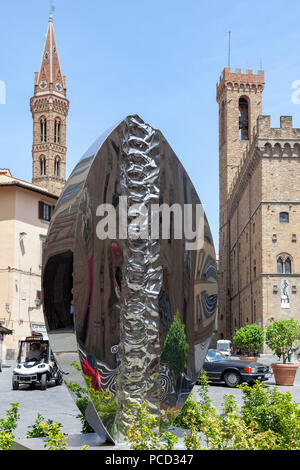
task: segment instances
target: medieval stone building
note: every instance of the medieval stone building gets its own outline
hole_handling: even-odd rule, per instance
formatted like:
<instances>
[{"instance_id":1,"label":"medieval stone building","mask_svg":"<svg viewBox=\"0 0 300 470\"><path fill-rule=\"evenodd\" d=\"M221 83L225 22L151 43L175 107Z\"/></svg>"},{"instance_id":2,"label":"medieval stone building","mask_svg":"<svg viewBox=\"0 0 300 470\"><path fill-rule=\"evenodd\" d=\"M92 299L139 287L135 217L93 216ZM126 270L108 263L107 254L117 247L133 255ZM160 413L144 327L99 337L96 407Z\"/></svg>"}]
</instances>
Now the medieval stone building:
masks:
<instances>
[{"instance_id":1,"label":"medieval stone building","mask_svg":"<svg viewBox=\"0 0 300 470\"><path fill-rule=\"evenodd\" d=\"M53 28L52 15L50 15L45 44L39 73L35 73L34 94L30 103L33 120L33 145L32 149L33 167L32 183L24 181L13 176L8 168L0 169L0 325L10 330L12 334L4 337L0 336L0 356L3 360L16 358L20 338L36 332L46 332L41 301L41 277L43 249L51 217L60 194L65 184L66 164L66 120L69 104L66 98L66 78L62 75Z\"/></svg>"},{"instance_id":2,"label":"medieval stone building","mask_svg":"<svg viewBox=\"0 0 300 470\"><path fill-rule=\"evenodd\" d=\"M244 75L239 68L234 74L229 68L225 68L217 85L217 101L219 105L219 174L220 196L219 267L219 338L231 339L235 330L247 323L256 323L265 328L271 321L293 317L300 320L300 257L298 245L300 241L300 130L292 127L292 117L283 115L280 119L280 128L270 128L270 116L262 116L262 99L264 87L264 72L260 71L255 75L250 69Z\"/></svg>"}]
</instances>

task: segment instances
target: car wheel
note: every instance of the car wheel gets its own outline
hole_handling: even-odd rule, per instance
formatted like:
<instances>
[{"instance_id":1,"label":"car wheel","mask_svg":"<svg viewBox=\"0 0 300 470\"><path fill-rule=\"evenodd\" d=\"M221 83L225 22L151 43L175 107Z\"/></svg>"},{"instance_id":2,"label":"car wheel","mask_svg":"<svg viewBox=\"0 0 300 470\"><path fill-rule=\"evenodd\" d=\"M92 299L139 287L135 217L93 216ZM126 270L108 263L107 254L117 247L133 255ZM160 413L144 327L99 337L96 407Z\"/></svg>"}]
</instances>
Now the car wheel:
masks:
<instances>
[{"instance_id":1,"label":"car wheel","mask_svg":"<svg viewBox=\"0 0 300 470\"><path fill-rule=\"evenodd\" d=\"M232 371L227 371L224 375L224 379L226 386L233 388L240 384L241 382L241 378L238 372Z\"/></svg>"},{"instance_id":2,"label":"car wheel","mask_svg":"<svg viewBox=\"0 0 300 470\"><path fill-rule=\"evenodd\" d=\"M42 390L46 390L47 386L47 375L46 373L42 375L41 378L41 388Z\"/></svg>"}]
</instances>

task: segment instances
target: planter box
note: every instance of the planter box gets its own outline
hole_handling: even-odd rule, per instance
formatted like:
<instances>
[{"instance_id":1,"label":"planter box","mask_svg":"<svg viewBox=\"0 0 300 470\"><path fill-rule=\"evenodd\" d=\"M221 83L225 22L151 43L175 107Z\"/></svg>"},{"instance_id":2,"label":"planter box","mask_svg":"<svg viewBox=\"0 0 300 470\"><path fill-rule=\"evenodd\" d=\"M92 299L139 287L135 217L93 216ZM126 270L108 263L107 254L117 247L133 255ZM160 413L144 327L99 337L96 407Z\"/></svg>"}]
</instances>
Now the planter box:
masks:
<instances>
[{"instance_id":1,"label":"planter box","mask_svg":"<svg viewBox=\"0 0 300 470\"><path fill-rule=\"evenodd\" d=\"M294 364L286 363L287 364L279 363L273 363L275 364L271 364L274 374L276 384L279 385L292 386L294 383L296 372L298 368L298 364Z\"/></svg>"}]
</instances>

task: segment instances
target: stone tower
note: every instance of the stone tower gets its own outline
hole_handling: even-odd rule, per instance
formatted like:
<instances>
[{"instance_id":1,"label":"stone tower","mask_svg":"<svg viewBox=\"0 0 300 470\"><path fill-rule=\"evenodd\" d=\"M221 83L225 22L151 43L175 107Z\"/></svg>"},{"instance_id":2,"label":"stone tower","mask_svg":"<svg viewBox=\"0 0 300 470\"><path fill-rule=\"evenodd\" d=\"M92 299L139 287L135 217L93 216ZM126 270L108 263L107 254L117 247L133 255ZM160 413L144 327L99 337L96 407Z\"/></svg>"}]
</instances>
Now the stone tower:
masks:
<instances>
[{"instance_id":1,"label":"stone tower","mask_svg":"<svg viewBox=\"0 0 300 470\"><path fill-rule=\"evenodd\" d=\"M33 120L33 145L32 149L33 167L32 183L47 189L51 193L59 196L65 184L66 170L66 118L68 113L69 103L66 97L66 77L62 75L60 65L54 32L52 14L50 14L44 49L39 73L35 73L34 84L34 96L30 99L30 104Z\"/></svg>"},{"instance_id":2,"label":"stone tower","mask_svg":"<svg viewBox=\"0 0 300 470\"><path fill-rule=\"evenodd\" d=\"M231 332L231 318L230 295L231 282L230 275L230 226L228 214L228 203L234 179L246 153L252 144L254 129L258 116L262 114L262 92L264 88L264 72L260 70L256 76L250 69L244 75L239 68L234 74L229 68L225 68L217 85L217 101L219 105L219 212L220 216L219 227L219 325L225 324L222 329L225 333L225 339L229 339Z\"/></svg>"}]
</instances>

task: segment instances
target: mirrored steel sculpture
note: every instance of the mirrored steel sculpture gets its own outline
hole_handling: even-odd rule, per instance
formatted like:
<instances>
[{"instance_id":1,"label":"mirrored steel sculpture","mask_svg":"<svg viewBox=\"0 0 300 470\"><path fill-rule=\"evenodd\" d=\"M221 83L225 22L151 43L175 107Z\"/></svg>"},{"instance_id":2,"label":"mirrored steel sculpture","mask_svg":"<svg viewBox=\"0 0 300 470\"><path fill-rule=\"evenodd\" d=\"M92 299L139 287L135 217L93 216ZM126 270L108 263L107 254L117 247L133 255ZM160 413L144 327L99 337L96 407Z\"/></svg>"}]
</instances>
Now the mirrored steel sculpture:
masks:
<instances>
[{"instance_id":1,"label":"mirrored steel sculpture","mask_svg":"<svg viewBox=\"0 0 300 470\"><path fill-rule=\"evenodd\" d=\"M85 416L91 427L107 442L124 442L129 421L129 413L134 403L144 401L148 404L150 412L158 418L161 430L169 426L166 416L176 416L190 393L199 375L213 330L217 304L217 276L214 246L205 214L199 220L195 211L202 205L185 170L160 131L154 129L137 116L129 116L98 139L82 158L72 173L59 200L50 225L44 253L43 272L43 300L45 319L52 348L71 390L76 391L77 384L93 391L85 400ZM190 243L193 237L197 243Z\"/></svg>"}]
</instances>

